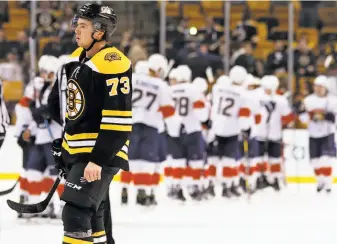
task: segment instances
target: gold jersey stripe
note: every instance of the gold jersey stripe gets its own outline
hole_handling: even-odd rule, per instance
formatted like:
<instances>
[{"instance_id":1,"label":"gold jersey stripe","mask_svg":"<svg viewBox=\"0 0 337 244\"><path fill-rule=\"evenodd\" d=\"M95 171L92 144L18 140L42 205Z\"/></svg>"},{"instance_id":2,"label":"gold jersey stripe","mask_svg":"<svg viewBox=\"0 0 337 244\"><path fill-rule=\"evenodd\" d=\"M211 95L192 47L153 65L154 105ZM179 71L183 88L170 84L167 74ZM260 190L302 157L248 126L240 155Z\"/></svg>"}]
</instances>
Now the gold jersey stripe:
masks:
<instances>
[{"instance_id":1,"label":"gold jersey stripe","mask_svg":"<svg viewBox=\"0 0 337 244\"><path fill-rule=\"evenodd\" d=\"M93 139L97 139L98 135L98 133L82 133L78 134L70 135L66 133L65 132L65 137L68 141L79 140Z\"/></svg>"},{"instance_id":2,"label":"gold jersey stripe","mask_svg":"<svg viewBox=\"0 0 337 244\"><path fill-rule=\"evenodd\" d=\"M87 241L76 239L70 237L64 236L63 241L64 243L73 244L91 244L94 242Z\"/></svg>"},{"instance_id":3,"label":"gold jersey stripe","mask_svg":"<svg viewBox=\"0 0 337 244\"><path fill-rule=\"evenodd\" d=\"M122 151L120 151L115 155L121 157L122 158L127 161L128 161L128 155Z\"/></svg>"},{"instance_id":4,"label":"gold jersey stripe","mask_svg":"<svg viewBox=\"0 0 337 244\"><path fill-rule=\"evenodd\" d=\"M125 145L129 146L130 142L128 139L125 144Z\"/></svg>"},{"instance_id":5,"label":"gold jersey stripe","mask_svg":"<svg viewBox=\"0 0 337 244\"><path fill-rule=\"evenodd\" d=\"M100 129L105 130L119 131L123 131L126 132L124 131L131 132L132 130L132 126L122 125L117 125L105 124L101 124L100 127Z\"/></svg>"},{"instance_id":6,"label":"gold jersey stripe","mask_svg":"<svg viewBox=\"0 0 337 244\"><path fill-rule=\"evenodd\" d=\"M131 117L132 115L132 111L128 111L112 110L102 110L102 115L105 116L116 116L127 117Z\"/></svg>"},{"instance_id":7,"label":"gold jersey stripe","mask_svg":"<svg viewBox=\"0 0 337 244\"><path fill-rule=\"evenodd\" d=\"M92 235L92 237L98 237L104 235L106 235L106 232L104 231L100 231L98 232L94 232Z\"/></svg>"},{"instance_id":8,"label":"gold jersey stripe","mask_svg":"<svg viewBox=\"0 0 337 244\"><path fill-rule=\"evenodd\" d=\"M70 148L66 141L64 140L63 139L62 146L69 154L89 153L91 153L93 149L93 147L88 147L74 148Z\"/></svg>"}]
</instances>

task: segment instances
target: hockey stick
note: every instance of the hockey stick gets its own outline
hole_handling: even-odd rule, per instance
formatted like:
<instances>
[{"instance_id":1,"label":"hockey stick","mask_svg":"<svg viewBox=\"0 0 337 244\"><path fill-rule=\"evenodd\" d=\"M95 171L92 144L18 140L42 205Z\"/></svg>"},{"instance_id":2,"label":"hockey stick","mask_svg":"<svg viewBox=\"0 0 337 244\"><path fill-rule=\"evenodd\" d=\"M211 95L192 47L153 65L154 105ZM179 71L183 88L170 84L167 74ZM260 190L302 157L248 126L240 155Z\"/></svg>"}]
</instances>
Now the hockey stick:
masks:
<instances>
[{"instance_id":1,"label":"hockey stick","mask_svg":"<svg viewBox=\"0 0 337 244\"><path fill-rule=\"evenodd\" d=\"M3 191L0 192L0 196L2 196L6 195L10 193L14 190L17 185L19 181L19 178L14 185L14 187L13 185L10 189Z\"/></svg>"},{"instance_id":2,"label":"hockey stick","mask_svg":"<svg viewBox=\"0 0 337 244\"><path fill-rule=\"evenodd\" d=\"M47 196L46 199L41 202L34 204L23 204L8 200L7 201L8 206L13 210L19 213L32 213L30 214L36 213L40 213L44 211L47 207L57 188L63 177L64 173L63 171L60 171L54 184Z\"/></svg>"},{"instance_id":3,"label":"hockey stick","mask_svg":"<svg viewBox=\"0 0 337 244\"><path fill-rule=\"evenodd\" d=\"M250 202L251 198L252 191L250 186L249 179L250 166L249 155L249 149L248 138L244 138L243 142L244 150L244 155L246 163L245 169L246 181L246 190L247 194L248 202Z\"/></svg>"}]
</instances>

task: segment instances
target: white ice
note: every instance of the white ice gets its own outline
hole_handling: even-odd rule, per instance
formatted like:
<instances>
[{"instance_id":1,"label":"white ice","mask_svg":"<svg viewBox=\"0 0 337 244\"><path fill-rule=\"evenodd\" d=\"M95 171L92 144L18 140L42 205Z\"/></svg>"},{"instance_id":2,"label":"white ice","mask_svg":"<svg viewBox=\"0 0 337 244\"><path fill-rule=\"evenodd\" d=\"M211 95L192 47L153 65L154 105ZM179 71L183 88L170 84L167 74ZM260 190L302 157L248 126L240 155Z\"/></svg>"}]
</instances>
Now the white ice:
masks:
<instances>
[{"instance_id":1,"label":"white ice","mask_svg":"<svg viewBox=\"0 0 337 244\"><path fill-rule=\"evenodd\" d=\"M254 243L263 244L337 244L337 194L332 191L331 195L323 194L317 195L314 185L301 185L291 184L281 192L277 194L270 189L252 196L250 204L245 196L239 199L225 200L220 197L200 203L190 202L183 204L165 198L164 186L158 193L158 206L147 209L135 205L133 196L128 206L120 207L120 186L116 183L112 183L111 192L114 236L117 244L240 244ZM0 197L0 244L58 244L62 243L62 225L60 221L37 220L28 222L16 219L16 213L10 210L5 203L7 198L18 200L18 191L8 196ZM0 191L9 187L14 183L9 181L0 181ZM336 185L333 190L337 191Z\"/></svg>"}]
</instances>

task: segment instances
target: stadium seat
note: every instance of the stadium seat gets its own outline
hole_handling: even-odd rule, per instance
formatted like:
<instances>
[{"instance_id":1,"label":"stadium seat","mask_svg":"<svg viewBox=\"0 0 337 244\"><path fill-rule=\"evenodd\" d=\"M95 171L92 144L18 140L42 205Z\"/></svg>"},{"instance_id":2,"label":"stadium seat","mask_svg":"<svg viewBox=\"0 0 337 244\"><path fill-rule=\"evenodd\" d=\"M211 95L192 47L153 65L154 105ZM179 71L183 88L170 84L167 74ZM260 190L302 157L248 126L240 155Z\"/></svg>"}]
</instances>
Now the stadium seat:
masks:
<instances>
[{"instance_id":1,"label":"stadium seat","mask_svg":"<svg viewBox=\"0 0 337 244\"><path fill-rule=\"evenodd\" d=\"M24 85L22 81L4 81L3 83L4 99L6 102L15 101L19 101L23 95Z\"/></svg>"},{"instance_id":2,"label":"stadium seat","mask_svg":"<svg viewBox=\"0 0 337 244\"><path fill-rule=\"evenodd\" d=\"M176 17L180 16L180 3L178 2L167 2L166 5L166 12L167 16Z\"/></svg>"},{"instance_id":3,"label":"stadium seat","mask_svg":"<svg viewBox=\"0 0 337 244\"><path fill-rule=\"evenodd\" d=\"M262 1L264 2L256 1L247 1L248 6L251 12L259 11L268 12L270 7L270 1Z\"/></svg>"},{"instance_id":4,"label":"stadium seat","mask_svg":"<svg viewBox=\"0 0 337 244\"><path fill-rule=\"evenodd\" d=\"M193 18L201 17L202 15L200 10L200 6L196 4L183 4L183 15L184 17Z\"/></svg>"}]
</instances>

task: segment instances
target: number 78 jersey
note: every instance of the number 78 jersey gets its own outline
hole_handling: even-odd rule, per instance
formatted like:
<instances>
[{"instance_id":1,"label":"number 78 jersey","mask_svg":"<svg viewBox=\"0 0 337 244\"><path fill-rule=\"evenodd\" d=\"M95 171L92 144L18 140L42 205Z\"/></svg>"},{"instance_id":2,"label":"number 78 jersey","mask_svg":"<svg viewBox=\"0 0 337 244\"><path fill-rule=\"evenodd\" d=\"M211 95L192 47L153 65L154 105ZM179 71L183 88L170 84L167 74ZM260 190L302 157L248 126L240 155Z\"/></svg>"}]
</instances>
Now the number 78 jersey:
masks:
<instances>
[{"instance_id":1,"label":"number 78 jersey","mask_svg":"<svg viewBox=\"0 0 337 244\"><path fill-rule=\"evenodd\" d=\"M215 84L212 90L212 108L211 112L212 130L214 131L215 135L225 137L234 136L239 134L241 130L249 128L251 122L250 118L251 110L249 106L249 102L245 94L245 90L241 87L227 84Z\"/></svg>"},{"instance_id":2,"label":"number 78 jersey","mask_svg":"<svg viewBox=\"0 0 337 244\"><path fill-rule=\"evenodd\" d=\"M172 110L174 110L172 96L170 90L168 86L164 81L159 78L153 77L143 74L133 74L133 87L132 108L133 116L132 120L133 124L140 123L150 126L150 127L158 129L160 124L163 123L162 119L172 115Z\"/></svg>"}]
</instances>

